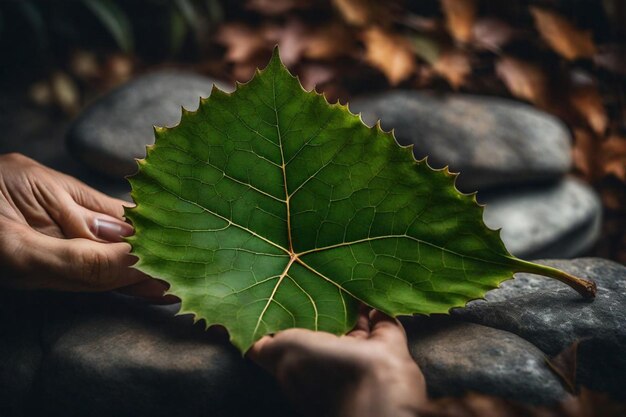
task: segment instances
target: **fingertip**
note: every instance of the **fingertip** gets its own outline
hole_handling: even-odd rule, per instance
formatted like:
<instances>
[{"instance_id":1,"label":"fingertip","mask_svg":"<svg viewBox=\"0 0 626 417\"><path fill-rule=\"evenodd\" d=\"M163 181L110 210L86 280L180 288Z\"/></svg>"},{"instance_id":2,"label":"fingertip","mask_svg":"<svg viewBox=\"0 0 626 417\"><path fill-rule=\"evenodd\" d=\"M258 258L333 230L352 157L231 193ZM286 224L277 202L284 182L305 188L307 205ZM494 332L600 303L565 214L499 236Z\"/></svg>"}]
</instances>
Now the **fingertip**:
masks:
<instances>
[{"instance_id":1,"label":"fingertip","mask_svg":"<svg viewBox=\"0 0 626 417\"><path fill-rule=\"evenodd\" d=\"M389 322L395 325L399 325L399 321L396 319L378 310L372 309L369 313L369 317L372 325Z\"/></svg>"},{"instance_id":2,"label":"fingertip","mask_svg":"<svg viewBox=\"0 0 626 417\"><path fill-rule=\"evenodd\" d=\"M372 309L367 306L361 304L359 315L357 318L357 321L354 327L347 335L353 337L360 338L364 338L368 336L370 331L370 326L369 311Z\"/></svg>"},{"instance_id":3,"label":"fingertip","mask_svg":"<svg viewBox=\"0 0 626 417\"><path fill-rule=\"evenodd\" d=\"M371 336L375 338L396 339L399 341L406 342L406 334L401 324L397 319L377 310L373 310L370 314Z\"/></svg>"},{"instance_id":4,"label":"fingertip","mask_svg":"<svg viewBox=\"0 0 626 417\"><path fill-rule=\"evenodd\" d=\"M268 343L270 343L272 339L272 335L266 335L257 341L250 347L246 353L246 356L255 362L261 364L263 357L263 352L266 347Z\"/></svg>"}]
</instances>

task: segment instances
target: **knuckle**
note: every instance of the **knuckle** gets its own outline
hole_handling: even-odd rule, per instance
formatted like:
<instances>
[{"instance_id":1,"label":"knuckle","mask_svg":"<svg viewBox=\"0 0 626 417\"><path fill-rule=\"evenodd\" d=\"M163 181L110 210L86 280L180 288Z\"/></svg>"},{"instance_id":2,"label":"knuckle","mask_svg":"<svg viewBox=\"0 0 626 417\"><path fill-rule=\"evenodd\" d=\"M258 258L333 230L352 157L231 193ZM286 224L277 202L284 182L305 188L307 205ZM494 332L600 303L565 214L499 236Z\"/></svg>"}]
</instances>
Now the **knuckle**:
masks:
<instances>
[{"instance_id":1,"label":"knuckle","mask_svg":"<svg viewBox=\"0 0 626 417\"><path fill-rule=\"evenodd\" d=\"M20 153L16 152L10 152L12 153L5 154L0 156L2 162L8 165L19 165L21 166L36 165L36 162L30 158Z\"/></svg>"},{"instance_id":2,"label":"knuckle","mask_svg":"<svg viewBox=\"0 0 626 417\"><path fill-rule=\"evenodd\" d=\"M13 152L2 155L1 158L6 161L20 161L27 160L28 158L22 154L17 152Z\"/></svg>"}]
</instances>

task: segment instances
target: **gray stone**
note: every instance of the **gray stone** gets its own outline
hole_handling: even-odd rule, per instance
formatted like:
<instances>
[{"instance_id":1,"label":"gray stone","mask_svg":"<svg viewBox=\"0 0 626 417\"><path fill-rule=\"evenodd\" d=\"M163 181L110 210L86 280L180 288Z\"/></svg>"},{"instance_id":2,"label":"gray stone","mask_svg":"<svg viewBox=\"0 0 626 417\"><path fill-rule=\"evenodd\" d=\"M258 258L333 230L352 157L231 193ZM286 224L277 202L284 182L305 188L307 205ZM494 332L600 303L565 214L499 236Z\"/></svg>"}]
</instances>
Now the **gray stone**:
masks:
<instances>
[{"instance_id":1,"label":"gray stone","mask_svg":"<svg viewBox=\"0 0 626 417\"><path fill-rule=\"evenodd\" d=\"M216 331L206 332L202 324L193 325L189 316L174 316L177 306L162 307L147 305L129 297L107 294L97 295L59 296L49 302L43 340L48 352L41 374L41 408L48 415L83 416L164 416L181 415L190 416L293 415L272 378L255 365L245 360L229 343L225 336Z\"/></svg>"},{"instance_id":2,"label":"gray stone","mask_svg":"<svg viewBox=\"0 0 626 417\"><path fill-rule=\"evenodd\" d=\"M569 171L571 164L571 137L564 124L554 117L522 103L498 98L455 94L437 95L433 93L412 91L392 91L352 100L349 107L354 112L361 112L365 122L372 125L380 118L383 129L393 129L398 141L404 145L415 144L414 152L417 159L428 156L429 164L435 167L450 166L452 171L461 172L456 184L466 191L472 191L486 187L550 180L561 176Z\"/></svg>"},{"instance_id":3,"label":"gray stone","mask_svg":"<svg viewBox=\"0 0 626 417\"><path fill-rule=\"evenodd\" d=\"M546 365L544 354L535 346L512 333L469 323L460 323L445 319L430 318L426 320L417 320L408 327L410 351L424 373L430 395L437 396L461 395L469 391L498 396L530 404L551 404L561 402L567 395L560 380Z\"/></svg>"},{"instance_id":4,"label":"gray stone","mask_svg":"<svg viewBox=\"0 0 626 417\"><path fill-rule=\"evenodd\" d=\"M134 173L137 167L134 158L142 158L145 154L145 146L154 143L153 126L172 126L177 124L181 117L181 106L194 111L198 106L200 97L209 96L214 83L219 84L215 80L192 73L169 71L160 71L138 77L96 101L83 112L69 129L67 136L67 144L71 153L80 160L97 171L118 178ZM229 86L217 85L223 89L228 90Z\"/></svg>"},{"instance_id":5,"label":"gray stone","mask_svg":"<svg viewBox=\"0 0 626 417\"><path fill-rule=\"evenodd\" d=\"M191 416L294 415L272 378L244 359L229 343L225 335L215 330L206 331L201 324L194 325L188 316L175 316L178 306L151 306L136 299L115 294L70 294L18 292L8 294L0 309L0 415L15 416L61 415L72 416L141 416L187 415ZM583 301L573 290L554 280L521 274L486 295L486 300L474 300L466 308L453 310L452 317L418 317L405 319L412 354L423 370L432 395L455 395L467 391L477 391L535 404L555 403L567 396L559 380L544 364L544 354L555 355L575 341L581 341L579 351L578 382L582 385L624 398L626 391L626 267L601 259L579 259L571 261L543 261L574 274L596 280L600 289L594 302Z\"/></svg>"},{"instance_id":6,"label":"gray stone","mask_svg":"<svg viewBox=\"0 0 626 417\"><path fill-rule=\"evenodd\" d=\"M622 398L626 395L626 301L626 267L608 260L593 258L582 258L573 260L549 260L537 262L562 269L574 275L594 280L598 286L598 293L594 301L584 300L570 288L557 281L527 274L517 274L515 279L503 283L500 288L493 290L486 295L486 300L474 300L462 309L455 309L452 314L457 318L514 333L534 344L549 355L555 355L576 341L580 341L578 352L578 378L580 383L595 390L606 391Z\"/></svg>"},{"instance_id":7,"label":"gray stone","mask_svg":"<svg viewBox=\"0 0 626 417\"><path fill-rule=\"evenodd\" d=\"M147 415L166 416L175 415L210 416L261 415L271 409L280 415L287 409L278 395L279 391L269 376L242 358L229 344L224 336L215 332L206 332L201 324L193 326L189 317L174 317L177 306L161 307L137 304L137 300L109 294L102 296L75 297L53 303L51 310L52 319L44 331L44 342L50 345L50 353L42 372L43 408L56 414L107 416L114 415Z\"/></svg>"},{"instance_id":8,"label":"gray stone","mask_svg":"<svg viewBox=\"0 0 626 417\"><path fill-rule=\"evenodd\" d=\"M589 186L575 179L567 178L557 183L530 187L517 187L504 191L488 194L479 192L479 200L485 203L484 220L488 226L495 229L502 228L501 237L510 252L522 258L567 258L582 254L593 246L599 237L601 229L602 206L598 196Z\"/></svg>"}]
</instances>

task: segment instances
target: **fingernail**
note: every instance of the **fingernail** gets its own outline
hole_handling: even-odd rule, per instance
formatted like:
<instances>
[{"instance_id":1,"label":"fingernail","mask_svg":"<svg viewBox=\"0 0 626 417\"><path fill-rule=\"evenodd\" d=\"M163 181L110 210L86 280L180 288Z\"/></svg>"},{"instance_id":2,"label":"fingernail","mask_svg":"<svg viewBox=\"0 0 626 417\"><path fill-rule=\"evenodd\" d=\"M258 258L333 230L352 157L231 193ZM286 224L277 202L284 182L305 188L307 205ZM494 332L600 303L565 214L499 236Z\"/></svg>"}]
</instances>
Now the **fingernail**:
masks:
<instances>
[{"instance_id":1,"label":"fingernail","mask_svg":"<svg viewBox=\"0 0 626 417\"><path fill-rule=\"evenodd\" d=\"M97 218L95 221L95 235L101 239L113 242L121 242L123 237L131 236L133 233L133 228L129 224L121 222L109 221L111 220Z\"/></svg>"}]
</instances>

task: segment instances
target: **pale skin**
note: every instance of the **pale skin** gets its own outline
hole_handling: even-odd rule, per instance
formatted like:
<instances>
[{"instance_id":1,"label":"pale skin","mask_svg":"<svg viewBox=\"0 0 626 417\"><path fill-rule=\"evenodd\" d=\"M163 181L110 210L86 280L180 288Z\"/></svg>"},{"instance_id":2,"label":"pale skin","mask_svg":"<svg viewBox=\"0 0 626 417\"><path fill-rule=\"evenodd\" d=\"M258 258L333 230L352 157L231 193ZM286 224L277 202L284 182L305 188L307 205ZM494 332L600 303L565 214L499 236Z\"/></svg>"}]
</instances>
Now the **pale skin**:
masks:
<instances>
[{"instance_id":1,"label":"pale skin","mask_svg":"<svg viewBox=\"0 0 626 417\"><path fill-rule=\"evenodd\" d=\"M48 168L20 154L0 155L0 286L26 290L42 289L75 292L89 292L117 290L158 301L173 301L161 297L167 287L163 282L153 279L130 267L136 262L123 238L132 235L133 228L124 221L124 201L106 196L74 178ZM406 335L399 322L379 312L364 309L359 316L356 327L345 336L299 329L291 329L261 339L248 352L249 357L275 376L289 398L304 412L316 416L374 417L385 416L415 416L420 405L426 401L424 377L408 352Z\"/></svg>"}]
</instances>

